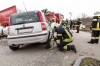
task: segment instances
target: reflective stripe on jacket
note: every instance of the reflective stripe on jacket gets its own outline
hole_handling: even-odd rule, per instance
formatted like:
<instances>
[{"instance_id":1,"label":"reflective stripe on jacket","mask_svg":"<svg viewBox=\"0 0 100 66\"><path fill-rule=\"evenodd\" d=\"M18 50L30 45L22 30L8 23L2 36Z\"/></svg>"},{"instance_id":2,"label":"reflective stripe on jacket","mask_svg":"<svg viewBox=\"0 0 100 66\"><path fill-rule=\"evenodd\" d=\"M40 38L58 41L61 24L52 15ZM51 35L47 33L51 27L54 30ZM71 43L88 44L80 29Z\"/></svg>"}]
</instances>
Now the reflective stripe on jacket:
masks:
<instances>
[{"instance_id":1,"label":"reflective stripe on jacket","mask_svg":"<svg viewBox=\"0 0 100 66\"><path fill-rule=\"evenodd\" d=\"M73 40L72 37L71 32L69 32L69 30L60 26L61 27L57 28L57 39L61 39L65 42L71 42Z\"/></svg>"},{"instance_id":2,"label":"reflective stripe on jacket","mask_svg":"<svg viewBox=\"0 0 100 66\"><path fill-rule=\"evenodd\" d=\"M94 16L92 20L91 28L89 28L95 31L100 31L100 17L98 16Z\"/></svg>"}]
</instances>

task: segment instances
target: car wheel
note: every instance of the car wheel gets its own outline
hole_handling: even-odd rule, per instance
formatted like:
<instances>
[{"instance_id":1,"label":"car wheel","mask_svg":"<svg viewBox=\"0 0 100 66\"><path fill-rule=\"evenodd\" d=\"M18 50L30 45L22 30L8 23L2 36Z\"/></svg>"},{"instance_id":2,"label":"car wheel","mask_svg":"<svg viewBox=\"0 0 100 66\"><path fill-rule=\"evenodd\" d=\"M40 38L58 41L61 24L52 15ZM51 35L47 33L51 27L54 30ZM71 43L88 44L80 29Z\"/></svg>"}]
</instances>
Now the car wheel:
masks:
<instances>
[{"instance_id":1,"label":"car wheel","mask_svg":"<svg viewBox=\"0 0 100 66\"><path fill-rule=\"evenodd\" d=\"M47 49L51 48L50 41L51 43L50 34L49 32L48 40L45 42L45 47L43 48Z\"/></svg>"},{"instance_id":2,"label":"car wheel","mask_svg":"<svg viewBox=\"0 0 100 66\"><path fill-rule=\"evenodd\" d=\"M50 40L49 38L45 44L45 49L47 49L51 48L50 41Z\"/></svg>"},{"instance_id":3,"label":"car wheel","mask_svg":"<svg viewBox=\"0 0 100 66\"><path fill-rule=\"evenodd\" d=\"M14 51L19 49L19 46L15 47L11 46L9 46L10 49Z\"/></svg>"}]
</instances>

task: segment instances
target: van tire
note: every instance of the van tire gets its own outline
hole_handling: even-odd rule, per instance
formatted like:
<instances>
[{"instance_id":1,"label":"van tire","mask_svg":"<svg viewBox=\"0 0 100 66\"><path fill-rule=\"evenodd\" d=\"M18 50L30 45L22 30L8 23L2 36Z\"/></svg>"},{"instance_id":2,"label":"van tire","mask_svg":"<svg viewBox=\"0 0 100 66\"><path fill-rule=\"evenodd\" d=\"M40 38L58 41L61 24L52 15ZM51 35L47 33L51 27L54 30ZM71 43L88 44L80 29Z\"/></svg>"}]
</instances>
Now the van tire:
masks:
<instances>
[{"instance_id":1,"label":"van tire","mask_svg":"<svg viewBox=\"0 0 100 66\"><path fill-rule=\"evenodd\" d=\"M18 47L9 46L10 49L14 51L19 49L19 45Z\"/></svg>"}]
</instances>

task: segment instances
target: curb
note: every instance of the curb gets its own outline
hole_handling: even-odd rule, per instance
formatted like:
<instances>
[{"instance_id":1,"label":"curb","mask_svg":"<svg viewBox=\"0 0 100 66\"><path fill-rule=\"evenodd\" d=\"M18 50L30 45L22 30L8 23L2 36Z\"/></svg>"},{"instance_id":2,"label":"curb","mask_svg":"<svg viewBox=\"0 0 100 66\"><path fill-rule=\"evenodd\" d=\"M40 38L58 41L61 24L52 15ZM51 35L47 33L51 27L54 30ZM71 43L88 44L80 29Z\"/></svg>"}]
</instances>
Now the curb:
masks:
<instances>
[{"instance_id":1,"label":"curb","mask_svg":"<svg viewBox=\"0 0 100 66\"><path fill-rule=\"evenodd\" d=\"M82 60L83 59L87 57L89 58L93 58L89 56L80 56L75 62L73 66L79 66Z\"/></svg>"}]
</instances>

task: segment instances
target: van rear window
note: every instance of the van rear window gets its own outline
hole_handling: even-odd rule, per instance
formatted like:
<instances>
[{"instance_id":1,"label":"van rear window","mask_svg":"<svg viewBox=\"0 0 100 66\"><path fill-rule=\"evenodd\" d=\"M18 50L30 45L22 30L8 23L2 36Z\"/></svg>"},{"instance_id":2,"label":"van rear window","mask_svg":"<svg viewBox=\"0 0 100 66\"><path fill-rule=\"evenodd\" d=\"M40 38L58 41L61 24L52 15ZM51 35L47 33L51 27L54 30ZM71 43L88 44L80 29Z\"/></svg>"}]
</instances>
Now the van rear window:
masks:
<instances>
[{"instance_id":1,"label":"van rear window","mask_svg":"<svg viewBox=\"0 0 100 66\"><path fill-rule=\"evenodd\" d=\"M37 12L25 12L23 13L19 13L12 15L10 21L10 25L15 25L28 23L39 22L40 22L39 16Z\"/></svg>"}]
</instances>

